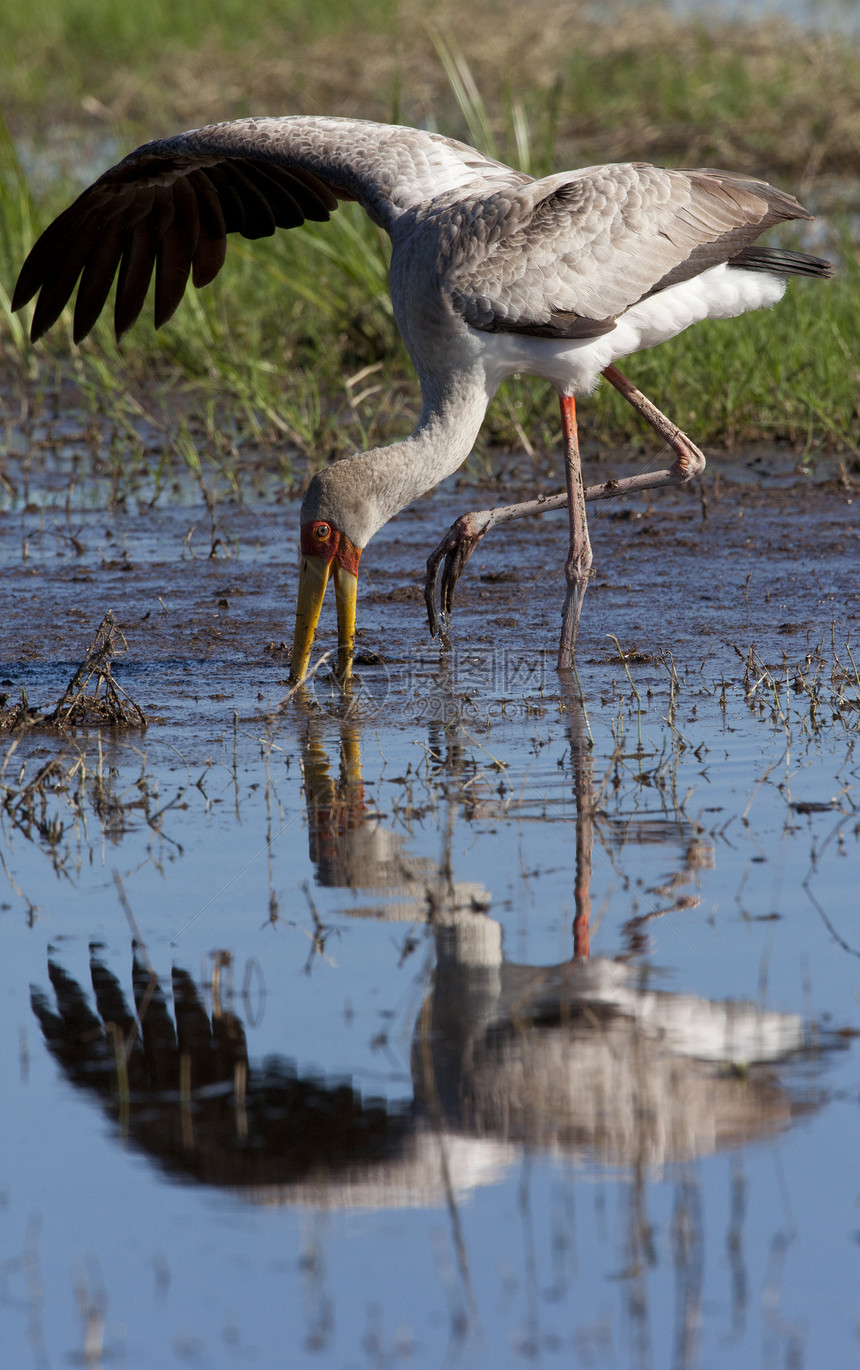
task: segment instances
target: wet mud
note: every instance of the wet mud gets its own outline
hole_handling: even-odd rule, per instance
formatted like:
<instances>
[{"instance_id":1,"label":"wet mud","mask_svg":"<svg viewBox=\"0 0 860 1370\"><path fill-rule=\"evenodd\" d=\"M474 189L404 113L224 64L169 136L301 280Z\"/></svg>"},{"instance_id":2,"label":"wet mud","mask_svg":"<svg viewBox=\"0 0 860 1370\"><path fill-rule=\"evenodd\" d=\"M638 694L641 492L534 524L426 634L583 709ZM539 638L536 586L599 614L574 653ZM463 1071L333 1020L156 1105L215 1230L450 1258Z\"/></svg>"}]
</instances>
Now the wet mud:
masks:
<instances>
[{"instance_id":1,"label":"wet mud","mask_svg":"<svg viewBox=\"0 0 860 1370\"><path fill-rule=\"evenodd\" d=\"M115 671L150 719L168 722L218 713L228 704L242 711L273 708L286 692L297 562L298 504L234 498L224 491L215 508L129 498L113 508L63 507L61 500L7 509L0 518L4 660L1 689L9 696L23 687L35 698L56 688L55 677L77 662L104 613L112 610L129 644ZM753 452L737 457L715 456L698 487L589 507L595 569L585 603L578 649L580 669L619 666L615 635L639 681L664 670L657 657L664 648L689 669L709 659L709 674L737 677L739 654L752 644L768 666L802 658L809 644L856 622L859 610L860 491L835 469L802 473L791 454ZM415 669L424 670L445 657L428 633L422 595L425 559L451 521L464 511L556 489L549 475L528 484L521 468L489 487L458 477L402 514L380 533L364 553L359 587L357 661L385 664L387 691L406 705ZM456 664L475 653L468 675L473 679L482 653L500 648L525 661L530 653L546 665L545 687L550 689L564 587L566 519L563 511L506 525L487 535L458 583L448 659ZM644 469L644 461L586 461L587 479L604 479ZM326 604L317 645L320 652L334 645L334 605Z\"/></svg>"}]
</instances>

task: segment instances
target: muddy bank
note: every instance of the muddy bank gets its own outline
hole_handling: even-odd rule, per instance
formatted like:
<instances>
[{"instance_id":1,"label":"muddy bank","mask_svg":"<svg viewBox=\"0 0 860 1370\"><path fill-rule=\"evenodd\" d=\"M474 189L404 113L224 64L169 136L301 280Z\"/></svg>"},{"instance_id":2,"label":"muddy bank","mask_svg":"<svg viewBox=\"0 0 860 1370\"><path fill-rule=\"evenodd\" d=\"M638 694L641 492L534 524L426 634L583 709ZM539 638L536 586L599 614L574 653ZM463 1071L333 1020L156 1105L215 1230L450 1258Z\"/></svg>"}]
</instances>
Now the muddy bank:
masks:
<instances>
[{"instance_id":1,"label":"muddy bank","mask_svg":"<svg viewBox=\"0 0 860 1370\"><path fill-rule=\"evenodd\" d=\"M63 684L105 611L113 610L130 648L115 670L150 718L170 720L190 705L222 712L271 709L285 693L296 581L298 506L255 492L242 500L222 491L208 508L189 491L151 502L127 498L117 505L92 490L64 505L61 481L39 494L31 486L25 506L12 501L0 517L4 631L0 691L13 696L23 687L33 699ZM580 633L579 664L600 682L619 668L610 633L633 655L640 682L665 669L649 658L668 648L679 665L698 670L707 658L709 676L738 676L738 654L752 644L769 665L802 658L812 644L852 630L859 608L860 495L837 467L801 475L792 455L754 450L739 457L714 456L700 485L589 507L595 566ZM510 461L505 476L488 488L462 473L383 528L364 554L359 595L358 653L382 655L390 687L405 705L411 676L439 665L440 649L428 636L422 596L425 558L451 521L464 511L556 488L548 461L535 477L531 462ZM501 648L518 660L540 661L544 688L554 690L554 655L564 588L566 518L563 511L497 529L482 542L459 583L451 638L454 666L469 661L468 680L493 690L491 672L482 676L480 657ZM586 459L587 480L643 470L645 462L628 454L623 460ZM319 648L334 643L334 604L325 608Z\"/></svg>"}]
</instances>

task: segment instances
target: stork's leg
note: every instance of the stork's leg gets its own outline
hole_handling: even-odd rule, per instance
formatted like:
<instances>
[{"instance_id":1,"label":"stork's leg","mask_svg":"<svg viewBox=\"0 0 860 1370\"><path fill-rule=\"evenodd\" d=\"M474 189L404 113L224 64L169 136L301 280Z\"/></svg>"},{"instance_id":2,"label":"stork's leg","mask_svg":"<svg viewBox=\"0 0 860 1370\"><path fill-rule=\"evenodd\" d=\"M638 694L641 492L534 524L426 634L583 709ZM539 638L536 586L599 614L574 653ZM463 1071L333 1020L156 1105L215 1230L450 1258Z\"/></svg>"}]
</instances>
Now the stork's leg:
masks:
<instances>
[{"instance_id":1,"label":"stork's leg","mask_svg":"<svg viewBox=\"0 0 860 1370\"><path fill-rule=\"evenodd\" d=\"M428 559L425 583L425 596L431 635L435 636L441 624L435 602L435 586L440 565L444 559L441 584L441 608L443 616L449 615L453 607L454 590L459 576L481 539L498 524L558 509L568 504L567 491L552 496L465 514L456 520ZM672 467L617 480L611 480L584 489L584 498L587 503L671 484L684 485L705 469L705 457L692 441L618 371L613 364L602 373L663 438L677 455Z\"/></svg>"},{"instance_id":2,"label":"stork's leg","mask_svg":"<svg viewBox=\"0 0 860 1370\"><path fill-rule=\"evenodd\" d=\"M592 563L592 552L588 531L578 438L575 402L573 396L561 396L560 401L564 446L564 455L570 537L569 551L565 567L567 590L562 617L562 625L557 666L559 670L572 670L580 617Z\"/></svg>"},{"instance_id":3,"label":"stork's leg","mask_svg":"<svg viewBox=\"0 0 860 1370\"><path fill-rule=\"evenodd\" d=\"M705 457L695 444L642 393L627 380L614 365L610 365L603 370L603 375L667 443L676 454L676 460L669 470L647 473L656 478L650 484L655 485L671 482L683 485L704 471L706 463ZM619 487L626 483L619 481Z\"/></svg>"}]
</instances>

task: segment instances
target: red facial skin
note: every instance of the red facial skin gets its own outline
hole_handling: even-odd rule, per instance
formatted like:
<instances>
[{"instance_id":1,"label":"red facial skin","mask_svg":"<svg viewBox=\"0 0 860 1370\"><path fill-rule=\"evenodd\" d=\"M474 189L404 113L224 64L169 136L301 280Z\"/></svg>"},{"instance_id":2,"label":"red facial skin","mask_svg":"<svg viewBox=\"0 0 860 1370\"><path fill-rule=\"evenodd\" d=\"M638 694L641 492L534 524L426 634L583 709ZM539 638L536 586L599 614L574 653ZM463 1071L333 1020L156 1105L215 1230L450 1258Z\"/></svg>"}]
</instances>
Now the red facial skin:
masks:
<instances>
[{"instance_id":1,"label":"red facial skin","mask_svg":"<svg viewBox=\"0 0 860 1370\"><path fill-rule=\"evenodd\" d=\"M302 525L300 542L302 554L306 556L318 556L327 563L335 561L346 570L357 577L362 549L355 546L348 537L325 520L314 520Z\"/></svg>"}]
</instances>

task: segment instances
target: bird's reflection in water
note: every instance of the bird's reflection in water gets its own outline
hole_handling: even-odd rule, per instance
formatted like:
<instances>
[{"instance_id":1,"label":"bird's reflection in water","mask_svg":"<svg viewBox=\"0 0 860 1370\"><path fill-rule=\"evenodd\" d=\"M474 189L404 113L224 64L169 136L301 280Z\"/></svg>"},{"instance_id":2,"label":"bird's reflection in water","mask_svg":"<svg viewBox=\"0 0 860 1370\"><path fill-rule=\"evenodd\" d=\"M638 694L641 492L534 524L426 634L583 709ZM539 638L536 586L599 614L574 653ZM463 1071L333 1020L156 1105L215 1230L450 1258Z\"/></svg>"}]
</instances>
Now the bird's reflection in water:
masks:
<instances>
[{"instance_id":1,"label":"bird's reflection in water","mask_svg":"<svg viewBox=\"0 0 860 1370\"><path fill-rule=\"evenodd\" d=\"M662 1166L777 1133L820 1100L821 1039L810 1052L802 1019L742 1002L720 1002L655 990L633 958L642 918L627 926L629 944L619 959L589 956L590 885L595 826L606 846L614 839L595 803L591 754L581 705L573 694L566 700L576 809L572 956L560 965L536 967L507 960L487 889L454 879L451 855L457 815L477 803L468 740L455 728L438 730L429 743L446 807L444 856L437 862L411 856L406 838L386 827L365 796L356 721L342 724L336 776L319 727L310 720L303 764L311 859L320 885L384 892L391 901L358 910L366 916L422 922L435 943L435 969L415 1022L412 1039L413 1101L401 1109L364 1097L350 1084L300 1076L287 1056L249 1061L243 1025L216 985L209 1010L189 974L173 971L173 1011L140 950L134 952L132 1009L97 948L91 957L95 1006L56 961L49 966L57 1007L37 991L32 1001L49 1048L71 1081L97 1096L125 1134L169 1171L210 1184L235 1187L268 1201L345 1205L427 1203L494 1178L525 1148L624 1166ZM685 837L680 884L703 859L701 840L677 818L671 830Z\"/></svg>"},{"instance_id":2,"label":"bird's reflection in water","mask_svg":"<svg viewBox=\"0 0 860 1370\"><path fill-rule=\"evenodd\" d=\"M91 957L95 1012L81 986L54 961L48 964L57 1010L37 991L31 999L49 1048L72 1083L93 1092L119 1124L122 1132L171 1173L216 1186L302 1185L317 1178L333 1179L355 1166L394 1165L413 1127L409 1116L399 1117L383 1104L364 1101L349 1085L299 1077L288 1059L270 1056L260 1066L249 1063L243 1022L215 996L209 1012L193 979L182 970L173 971L173 1014L169 1010L162 986L153 978L137 948L133 960L133 989L136 1013L128 1006L121 987L94 947Z\"/></svg>"}]
</instances>

